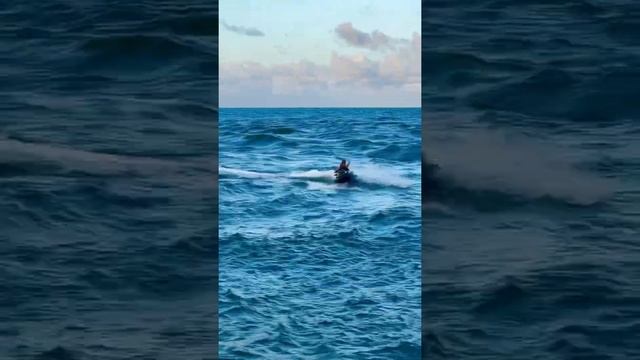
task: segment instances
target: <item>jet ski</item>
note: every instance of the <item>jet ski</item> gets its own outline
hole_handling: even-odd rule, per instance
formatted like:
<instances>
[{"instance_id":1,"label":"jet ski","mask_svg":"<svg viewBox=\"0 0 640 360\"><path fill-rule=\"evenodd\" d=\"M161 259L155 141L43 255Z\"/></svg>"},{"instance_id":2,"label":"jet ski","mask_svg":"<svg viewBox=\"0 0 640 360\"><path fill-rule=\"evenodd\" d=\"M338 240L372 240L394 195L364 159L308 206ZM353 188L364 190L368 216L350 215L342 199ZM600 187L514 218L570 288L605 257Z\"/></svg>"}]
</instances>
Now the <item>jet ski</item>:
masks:
<instances>
[{"instance_id":1,"label":"jet ski","mask_svg":"<svg viewBox=\"0 0 640 360\"><path fill-rule=\"evenodd\" d=\"M355 175L350 170L340 169L341 170L336 170L334 173L336 183L347 183L352 181Z\"/></svg>"}]
</instances>

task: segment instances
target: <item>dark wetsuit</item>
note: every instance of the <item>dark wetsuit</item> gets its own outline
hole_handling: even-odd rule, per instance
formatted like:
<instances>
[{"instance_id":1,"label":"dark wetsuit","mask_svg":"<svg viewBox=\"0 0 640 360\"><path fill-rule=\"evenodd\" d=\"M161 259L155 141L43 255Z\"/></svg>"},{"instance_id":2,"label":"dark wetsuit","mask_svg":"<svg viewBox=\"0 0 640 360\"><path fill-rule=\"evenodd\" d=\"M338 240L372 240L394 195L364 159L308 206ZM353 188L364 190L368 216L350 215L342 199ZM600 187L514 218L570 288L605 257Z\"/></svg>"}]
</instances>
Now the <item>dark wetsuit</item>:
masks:
<instances>
[{"instance_id":1,"label":"dark wetsuit","mask_svg":"<svg viewBox=\"0 0 640 360\"><path fill-rule=\"evenodd\" d=\"M349 167L348 169L349 163L345 162L341 162L341 163L336 171L343 170L349 171Z\"/></svg>"}]
</instances>

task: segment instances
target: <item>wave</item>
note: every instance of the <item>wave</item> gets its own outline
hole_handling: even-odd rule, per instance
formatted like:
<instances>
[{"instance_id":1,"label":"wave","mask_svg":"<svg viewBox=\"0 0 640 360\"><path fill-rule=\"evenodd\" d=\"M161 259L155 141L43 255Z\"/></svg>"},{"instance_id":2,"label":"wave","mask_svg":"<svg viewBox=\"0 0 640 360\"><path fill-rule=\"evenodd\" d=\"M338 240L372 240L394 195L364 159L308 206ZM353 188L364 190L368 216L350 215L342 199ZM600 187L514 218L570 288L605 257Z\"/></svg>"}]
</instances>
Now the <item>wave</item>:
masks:
<instances>
[{"instance_id":1,"label":"wave","mask_svg":"<svg viewBox=\"0 0 640 360\"><path fill-rule=\"evenodd\" d=\"M634 5L630 5L629 11L623 11L618 15L613 16L608 19L605 29L606 34L612 39L623 45L637 46L640 42L638 39L640 34L638 27L638 13L637 9ZM630 7L636 8L634 10Z\"/></svg>"},{"instance_id":2,"label":"wave","mask_svg":"<svg viewBox=\"0 0 640 360\"><path fill-rule=\"evenodd\" d=\"M175 39L163 36L149 35L134 35L127 34L123 35L115 35L100 37L95 37L85 41L81 46L82 50L90 54L102 57L123 57L123 54L127 54L127 57L132 56L147 56L151 58L160 57L178 57L185 56L202 55L204 51L182 43Z\"/></svg>"},{"instance_id":3,"label":"wave","mask_svg":"<svg viewBox=\"0 0 640 360\"><path fill-rule=\"evenodd\" d=\"M296 129L289 127L277 127L270 130L270 131L275 134L281 134L285 135L292 134L296 132Z\"/></svg>"},{"instance_id":4,"label":"wave","mask_svg":"<svg viewBox=\"0 0 640 360\"><path fill-rule=\"evenodd\" d=\"M353 170L356 175L356 182L358 183L381 186L386 186L403 188L407 188L415 184L412 180L406 177L398 170L389 168L385 168L375 165L362 165ZM334 177L334 170L322 170L314 169L300 172L282 173L268 173L221 167L220 166L219 171L220 176L230 176L254 179L285 178L306 180L322 182L329 182L333 183Z\"/></svg>"},{"instance_id":5,"label":"wave","mask_svg":"<svg viewBox=\"0 0 640 360\"><path fill-rule=\"evenodd\" d=\"M432 73L437 74L444 75L461 71L472 71L485 72L490 71L497 72L513 70L525 70L529 68L524 65L516 64L504 61L492 61L486 60L478 56L472 54L460 52L446 52L430 50L425 50L423 54L423 64L429 67Z\"/></svg>"},{"instance_id":6,"label":"wave","mask_svg":"<svg viewBox=\"0 0 640 360\"><path fill-rule=\"evenodd\" d=\"M142 26L140 30L146 31L158 29L169 29L173 34L180 35L205 36L218 36L218 16L207 8L200 9L205 13L198 14L194 12L185 16L173 16L155 20Z\"/></svg>"},{"instance_id":7,"label":"wave","mask_svg":"<svg viewBox=\"0 0 640 360\"><path fill-rule=\"evenodd\" d=\"M53 359L70 360L74 360L83 357L82 354L77 351L69 349L65 347L61 346L57 346L53 348L42 352L36 357L39 359Z\"/></svg>"},{"instance_id":8,"label":"wave","mask_svg":"<svg viewBox=\"0 0 640 360\"><path fill-rule=\"evenodd\" d=\"M531 139L521 136L515 137L512 142L505 133L491 132L477 134L460 141L450 141L446 143L431 142L427 159L430 164L425 171L426 179L425 183L430 195L436 196L455 192L463 196L479 196L487 200L485 195L502 195L505 200L512 196L528 199L550 198L576 205L591 205L602 202L612 196L617 186L613 180L601 178L578 170L569 160L560 158L558 154L563 152L550 145L536 142Z\"/></svg>"},{"instance_id":9,"label":"wave","mask_svg":"<svg viewBox=\"0 0 640 360\"><path fill-rule=\"evenodd\" d=\"M83 56L74 65L75 72L123 78L132 76L144 78L157 71L167 71L175 66L176 62L180 62L185 66L195 58L206 59L216 55L216 50L208 48L204 42L198 42L183 38L158 34L150 35L119 34L121 35L93 36L78 45L77 52ZM155 74L154 78L159 75Z\"/></svg>"},{"instance_id":10,"label":"wave","mask_svg":"<svg viewBox=\"0 0 640 360\"><path fill-rule=\"evenodd\" d=\"M537 117L554 116L567 114L570 110L571 99L576 91L578 81L566 71L554 69L545 69L529 76L522 80L497 85L487 89L483 89L471 94L468 98L470 105L481 110L491 110L508 111L526 114ZM525 92L528 96L522 96Z\"/></svg>"},{"instance_id":11,"label":"wave","mask_svg":"<svg viewBox=\"0 0 640 360\"><path fill-rule=\"evenodd\" d=\"M248 134L244 136L244 139L249 143L267 143L280 141L284 141L284 139L279 136L276 135L260 133L261 134Z\"/></svg>"},{"instance_id":12,"label":"wave","mask_svg":"<svg viewBox=\"0 0 640 360\"><path fill-rule=\"evenodd\" d=\"M495 287L488 290L481 302L476 305L473 309L476 313L484 314L487 313L494 313L500 311L505 311L512 306L518 305L530 296L524 289L518 280L514 278L505 278L504 282L500 283Z\"/></svg>"},{"instance_id":13,"label":"wave","mask_svg":"<svg viewBox=\"0 0 640 360\"><path fill-rule=\"evenodd\" d=\"M639 113L637 106L633 106L634 95L640 75L640 71L634 68L626 68L607 71L590 80L584 79L568 71L552 68L548 68L532 74L524 79L495 85L489 88L476 91L467 96L468 103L473 107L479 110L505 111L527 115L537 118L541 117L580 122L602 122L633 118L637 117Z\"/></svg>"},{"instance_id":14,"label":"wave","mask_svg":"<svg viewBox=\"0 0 640 360\"><path fill-rule=\"evenodd\" d=\"M405 162L420 161L420 154L418 150L414 148L408 148L405 146L400 146L393 144L380 149L368 152L367 156L375 158Z\"/></svg>"}]
</instances>

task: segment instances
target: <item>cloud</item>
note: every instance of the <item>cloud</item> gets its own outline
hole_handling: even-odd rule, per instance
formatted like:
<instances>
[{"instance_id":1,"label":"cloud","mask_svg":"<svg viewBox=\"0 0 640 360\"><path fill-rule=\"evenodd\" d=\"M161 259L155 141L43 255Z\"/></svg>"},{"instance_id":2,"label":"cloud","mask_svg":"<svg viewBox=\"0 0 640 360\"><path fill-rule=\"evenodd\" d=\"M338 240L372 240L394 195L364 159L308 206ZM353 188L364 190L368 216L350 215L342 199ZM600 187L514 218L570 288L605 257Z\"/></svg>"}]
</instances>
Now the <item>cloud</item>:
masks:
<instances>
[{"instance_id":1,"label":"cloud","mask_svg":"<svg viewBox=\"0 0 640 360\"><path fill-rule=\"evenodd\" d=\"M267 66L256 62L220 63L220 106L302 106L419 106L421 85L421 39L419 34L414 33L411 39L396 43L396 47L376 58L372 58L363 54L349 55L333 52L327 64L319 64L306 60L296 62Z\"/></svg>"},{"instance_id":2,"label":"cloud","mask_svg":"<svg viewBox=\"0 0 640 360\"><path fill-rule=\"evenodd\" d=\"M381 60L379 70L380 68L379 76L389 82L397 84L421 84L421 36L417 33L413 33L412 38L407 45L398 47L396 51L387 55Z\"/></svg>"},{"instance_id":3,"label":"cloud","mask_svg":"<svg viewBox=\"0 0 640 360\"><path fill-rule=\"evenodd\" d=\"M382 50L394 48L398 42L402 40L392 38L377 30L375 30L369 34L353 27L353 26L349 21L338 25L335 29L336 35L350 45L356 47L365 48L371 50Z\"/></svg>"},{"instance_id":4,"label":"cloud","mask_svg":"<svg viewBox=\"0 0 640 360\"><path fill-rule=\"evenodd\" d=\"M223 22L223 26L228 30L236 33L248 36L264 36L265 34L261 31L255 28L249 28L240 26L230 25L225 22Z\"/></svg>"},{"instance_id":5,"label":"cloud","mask_svg":"<svg viewBox=\"0 0 640 360\"><path fill-rule=\"evenodd\" d=\"M403 46L399 46L395 51L389 53L379 60L373 60L361 54L350 56L340 55L334 52L331 59L329 70L332 79L335 84L344 84L348 83L371 87L390 86L407 86L421 84L421 37L414 32L412 40Z\"/></svg>"}]
</instances>

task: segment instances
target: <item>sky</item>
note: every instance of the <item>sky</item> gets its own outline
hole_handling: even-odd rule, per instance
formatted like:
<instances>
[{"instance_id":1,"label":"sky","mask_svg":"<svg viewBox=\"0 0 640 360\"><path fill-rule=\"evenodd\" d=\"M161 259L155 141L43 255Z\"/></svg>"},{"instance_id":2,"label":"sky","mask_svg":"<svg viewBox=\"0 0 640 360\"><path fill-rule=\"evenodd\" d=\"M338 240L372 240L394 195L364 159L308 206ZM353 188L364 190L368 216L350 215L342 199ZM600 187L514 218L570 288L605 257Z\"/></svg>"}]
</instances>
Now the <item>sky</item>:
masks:
<instances>
[{"instance_id":1,"label":"sky","mask_svg":"<svg viewBox=\"0 0 640 360\"><path fill-rule=\"evenodd\" d=\"M219 8L220 107L420 107L421 2L417 0L269 0L220 0Z\"/></svg>"}]
</instances>

